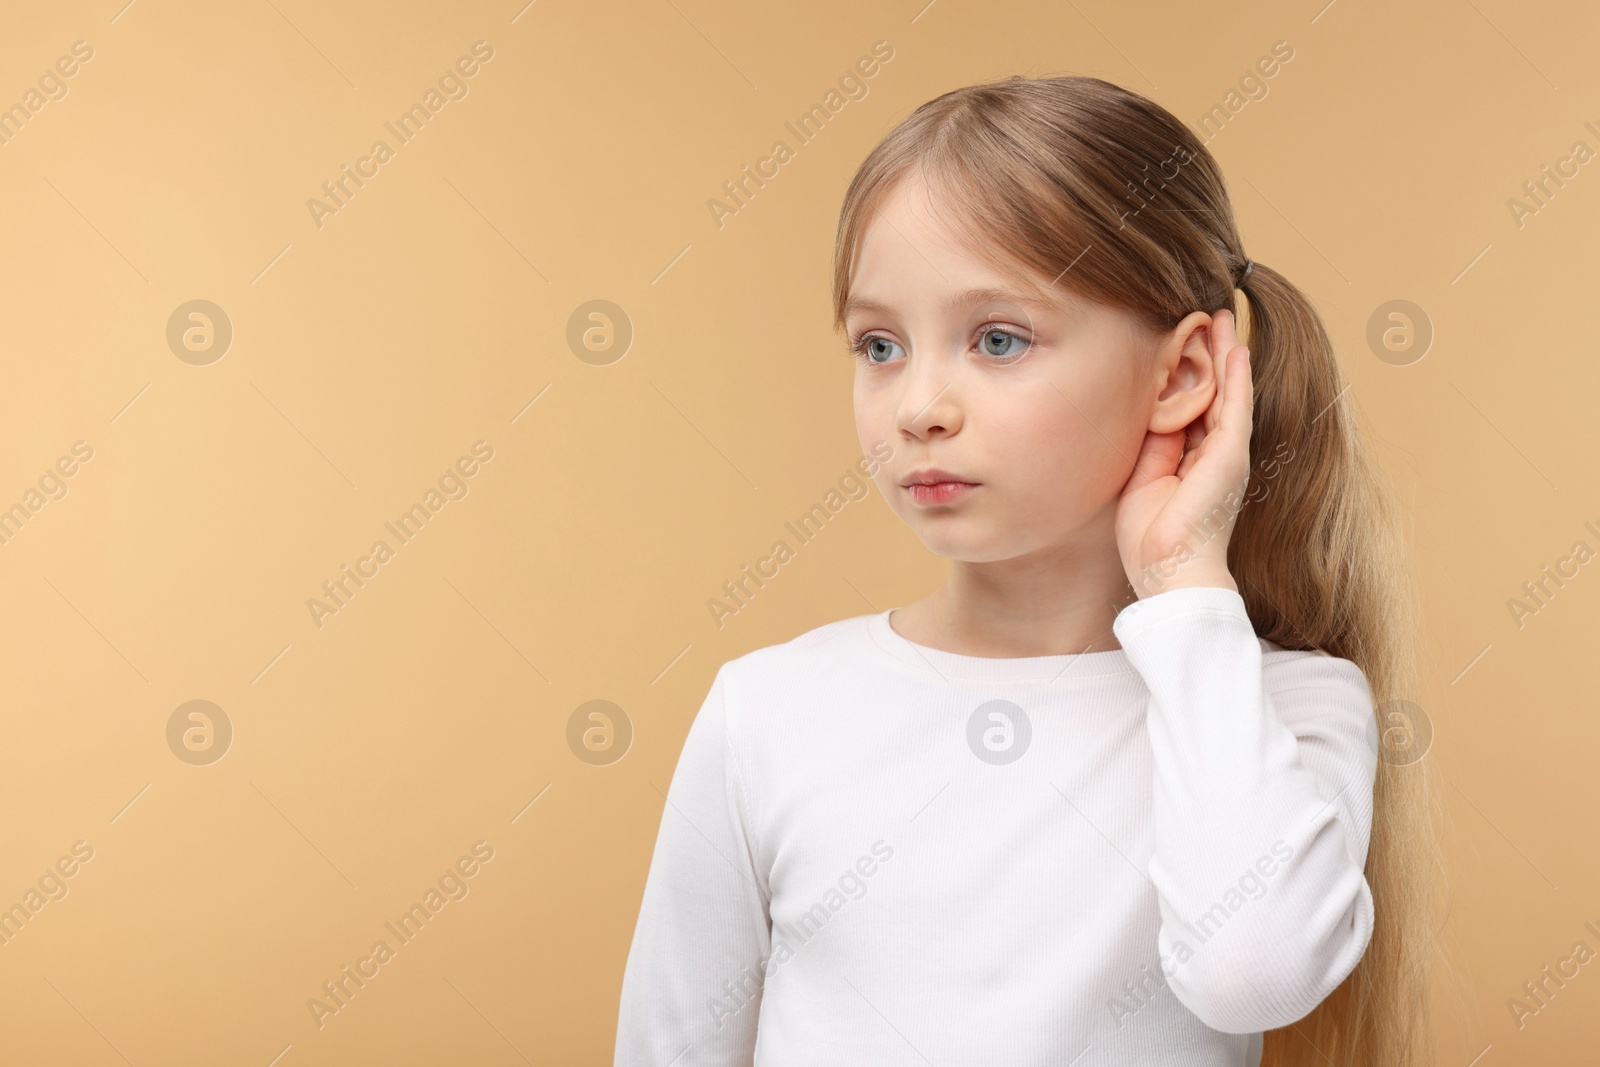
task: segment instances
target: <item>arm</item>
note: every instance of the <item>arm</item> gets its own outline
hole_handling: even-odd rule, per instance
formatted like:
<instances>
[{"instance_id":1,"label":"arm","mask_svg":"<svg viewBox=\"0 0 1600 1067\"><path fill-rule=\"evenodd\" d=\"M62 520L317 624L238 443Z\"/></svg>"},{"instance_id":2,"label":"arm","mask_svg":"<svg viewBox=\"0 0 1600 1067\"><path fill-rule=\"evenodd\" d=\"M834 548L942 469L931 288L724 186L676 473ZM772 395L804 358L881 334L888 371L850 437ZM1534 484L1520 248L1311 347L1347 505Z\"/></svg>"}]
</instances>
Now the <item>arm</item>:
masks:
<instances>
[{"instance_id":1,"label":"arm","mask_svg":"<svg viewBox=\"0 0 1600 1067\"><path fill-rule=\"evenodd\" d=\"M728 739L725 666L716 678L687 735L668 792L623 980L614 1061L617 1067L748 1067L753 1061L761 981L770 943L767 889L749 819L745 793Z\"/></svg>"},{"instance_id":2,"label":"arm","mask_svg":"<svg viewBox=\"0 0 1600 1067\"><path fill-rule=\"evenodd\" d=\"M1246 1033L1282 1027L1307 1015L1352 971L1366 949L1373 926L1373 902L1364 874L1377 758L1376 730L1368 682L1354 662L1313 653L1278 655L1264 671L1263 652L1239 594L1232 588L1186 587L1157 594L1123 608L1112 629L1152 693L1148 722L1154 768L1151 879L1157 890L1162 920L1158 943L1168 981L1177 998L1208 1026L1224 1032Z\"/></svg>"}]
</instances>

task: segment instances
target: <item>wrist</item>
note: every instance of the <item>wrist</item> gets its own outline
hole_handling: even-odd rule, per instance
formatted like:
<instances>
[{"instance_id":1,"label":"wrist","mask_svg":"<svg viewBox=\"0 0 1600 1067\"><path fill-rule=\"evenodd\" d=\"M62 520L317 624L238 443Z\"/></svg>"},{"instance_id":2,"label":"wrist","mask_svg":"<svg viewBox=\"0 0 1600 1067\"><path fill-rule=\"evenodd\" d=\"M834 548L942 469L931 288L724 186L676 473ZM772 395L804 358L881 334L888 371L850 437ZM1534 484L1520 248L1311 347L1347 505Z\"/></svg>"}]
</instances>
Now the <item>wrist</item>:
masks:
<instances>
[{"instance_id":1,"label":"wrist","mask_svg":"<svg viewBox=\"0 0 1600 1067\"><path fill-rule=\"evenodd\" d=\"M1132 583L1136 594L1142 600L1164 592L1187 588L1220 588L1238 592L1238 586L1226 566L1214 565L1201 565L1199 560L1178 568L1170 576L1155 574L1146 575L1143 583Z\"/></svg>"}]
</instances>

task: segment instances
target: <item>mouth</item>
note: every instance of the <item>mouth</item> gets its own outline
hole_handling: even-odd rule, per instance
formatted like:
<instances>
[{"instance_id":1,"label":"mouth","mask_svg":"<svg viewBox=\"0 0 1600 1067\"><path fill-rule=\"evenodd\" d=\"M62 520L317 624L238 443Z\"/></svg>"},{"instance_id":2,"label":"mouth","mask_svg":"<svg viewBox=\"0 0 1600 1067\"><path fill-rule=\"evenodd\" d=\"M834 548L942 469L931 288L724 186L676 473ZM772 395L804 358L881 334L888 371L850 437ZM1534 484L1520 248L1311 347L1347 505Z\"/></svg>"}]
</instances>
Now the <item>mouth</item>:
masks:
<instances>
[{"instance_id":1,"label":"mouth","mask_svg":"<svg viewBox=\"0 0 1600 1067\"><path fill-rule=\"evenodd\" d=\"M901 483L915 505L926 507L948 505L964 497L982 484L971 482L949 472L934 469L915 472Z\"/></svg>"}]
</instances>

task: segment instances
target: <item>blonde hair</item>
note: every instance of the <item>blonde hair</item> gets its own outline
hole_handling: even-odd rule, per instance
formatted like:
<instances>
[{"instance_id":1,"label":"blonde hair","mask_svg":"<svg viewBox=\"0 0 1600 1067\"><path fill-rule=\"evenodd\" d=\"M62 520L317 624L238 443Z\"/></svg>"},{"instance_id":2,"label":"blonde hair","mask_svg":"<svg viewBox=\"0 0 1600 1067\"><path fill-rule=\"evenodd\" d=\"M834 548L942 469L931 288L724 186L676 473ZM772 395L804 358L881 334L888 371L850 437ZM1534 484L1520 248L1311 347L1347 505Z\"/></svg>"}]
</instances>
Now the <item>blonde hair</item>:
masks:
<instances>
[{"instance_id":1,"label":"blonde hair","mask_svg":"<svg viewBox=\"0 0 1600 1067\"><path fill-rule=\"evenodd\" d=\"M1266 1034L1262 1067L1407 1067L1433 1063L1428 1004L1437 848L1432 818L1442 807L1413 740L1398 733L1412 726L1396 702L1414 697L1418 680L1412 636L1415 605L1398 506L1359 433L1331 342L1313 305L1287 278L1245 254L1219 166L1191 130L1155 102L1099 78L1071 76L1032 79L1019 76L947 92L916 109L874 148L854 175L841 208L833 268L834 325L842 329L860 240L881 199L907 176L921 177L975 254L1031 289L1030 274L1135 315L1153 331L1168 331L1193 310L1235 309L1234 283L1242 278L1254 391L1251 470L1285 444L1293 449L1287 470L1239 512L1227 559L1258 635L1288 649L1319 649L1357 663L1369 680L1381 742L1365 875L1374 898L1375 926L1366 952L1352 974L1307 1017Z\"/></svg>"}]
</instances>

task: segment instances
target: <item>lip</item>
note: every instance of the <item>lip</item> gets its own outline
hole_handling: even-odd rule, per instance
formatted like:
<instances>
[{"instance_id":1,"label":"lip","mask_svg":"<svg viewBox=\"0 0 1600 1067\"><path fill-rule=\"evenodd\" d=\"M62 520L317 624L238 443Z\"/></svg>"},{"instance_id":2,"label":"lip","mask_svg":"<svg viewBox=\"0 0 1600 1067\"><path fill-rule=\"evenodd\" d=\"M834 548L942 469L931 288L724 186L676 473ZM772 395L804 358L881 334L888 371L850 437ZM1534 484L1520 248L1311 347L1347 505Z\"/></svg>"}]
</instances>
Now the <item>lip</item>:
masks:
<instances>
[{"instance_id":1,"label":"lip","mask_svg":"<svg viewBox=\"0 0 1600 1067\"><path fill-rule=\"evenodd\" d=\"M910 486L916 484L930 485L944 483L957 483L971 485L979 484L954 473L938 468L927 468L914 471L901 481L901 486Z\"/></svg>"},{"instance_id":2,"label":"lip","mask_svg":"<svg viewBox=\"0 0 1600 1067\"><path fill-rule=\"evenodd\" d=\"M923 507L949 505L979 487L977 483L949 482L930 484L913 484L905 487L914 503Z\"/></svg>"},{"instance_id":3,"label":"lip","mask_svg":"<svg viewBox=\"0 0 1600 1067\"><path fill-rule=\"evenodd\" d=\"M964 480L960 476L935 468L915 471L901 483L915 504L923 507L948 505L967 495L982 484Z\"/></svg>"}]
</instances>

